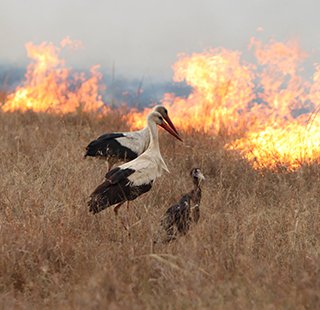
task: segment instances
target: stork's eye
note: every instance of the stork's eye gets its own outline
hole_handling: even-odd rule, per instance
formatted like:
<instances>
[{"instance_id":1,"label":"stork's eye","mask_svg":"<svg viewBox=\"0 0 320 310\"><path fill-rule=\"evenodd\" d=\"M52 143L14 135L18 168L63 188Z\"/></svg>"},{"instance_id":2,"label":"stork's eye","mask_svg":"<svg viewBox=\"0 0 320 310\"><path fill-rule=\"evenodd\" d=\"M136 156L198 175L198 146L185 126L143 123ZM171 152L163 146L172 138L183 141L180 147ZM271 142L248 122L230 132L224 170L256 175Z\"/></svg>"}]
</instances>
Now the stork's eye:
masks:
<instances>
[{"instance_id":1,"label":"stork's eye","mask_svg":"<svg viewBox=\"0 0 320 310\"><path fill-rule=\"evenodd\" d=\"M158 119L161 121L163 121L163 118L159 116Z\"/></svg>"},{"instance_id":2,"label":"stork's eye","mask_svg":"<svg viewBox=\"0 0 320 310\"><path fill-rule=\"evenodd\" d=\"M165 114L169 114L168 113L167 109L164 109Z\"/></svg>"}]
</instances>

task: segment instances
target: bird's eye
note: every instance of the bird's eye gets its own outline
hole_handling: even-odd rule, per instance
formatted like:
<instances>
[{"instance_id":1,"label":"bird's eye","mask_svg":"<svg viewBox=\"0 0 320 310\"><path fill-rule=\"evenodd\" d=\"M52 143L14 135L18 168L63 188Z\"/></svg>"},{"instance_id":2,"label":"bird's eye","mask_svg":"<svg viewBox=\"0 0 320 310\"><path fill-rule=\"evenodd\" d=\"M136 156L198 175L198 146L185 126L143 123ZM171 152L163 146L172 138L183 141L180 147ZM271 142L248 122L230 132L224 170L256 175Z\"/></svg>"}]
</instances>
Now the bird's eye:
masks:
<instances>
[{"instance_id":1,"label":"bird's eye","mask_svg":"<svg viewBox=\"0 0 320 310\"><path fill-rule=\"evenodd\" d=\"M167 109L164 109L165 114L169 114L168 113Z\"/></svg>"},{"instance_id":2,"label":"bird's eye","mask_svg":"<svg viewBox=\"0 0 320 310\"><path fill-rule=\"evenodd\" d=\"M163 121L163 118L159 116L160 117L158 117L160 121Z\"/></svg>"}]
</instances>

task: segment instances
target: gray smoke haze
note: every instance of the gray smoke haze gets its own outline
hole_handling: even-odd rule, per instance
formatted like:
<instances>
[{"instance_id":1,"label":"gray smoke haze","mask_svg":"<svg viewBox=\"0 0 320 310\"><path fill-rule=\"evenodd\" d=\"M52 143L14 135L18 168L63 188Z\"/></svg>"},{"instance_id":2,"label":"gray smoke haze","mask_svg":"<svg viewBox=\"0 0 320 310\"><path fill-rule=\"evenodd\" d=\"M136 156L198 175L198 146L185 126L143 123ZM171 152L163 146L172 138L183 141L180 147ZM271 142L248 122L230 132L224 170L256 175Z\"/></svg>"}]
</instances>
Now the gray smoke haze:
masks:
<instances>
[{"instance_id":1,"label":"gray smoke haze","mask_svg":"<svg viewBox=\"0 0 320 310\"><path fill-rule=\"evenodd\" d=\"M72 59L72 63L81 66L100 65L110 71L114 62L117 73L133 78L141 78L157 80L170 80L172 76L172 66L178 53L184 52L188 53L201 51L206 48L223 46L230 49L246 50L250 37L256 35L256 29L261 26L264 30L262 35L267 38L271 36L279 40L294 38L299 40L303 48L319 57L320 22L319 15L320 1L248 0L220 1L214 0L168 0L156 1L152 0L118 1L89 0L31 0L25 1L19 0L1 1L0 6L0 62L4 64L24 64L28 62L24 45L28 41L39 43L43 41L50 41L57 43L66 36L83 41L85 48L79 51Z\"/></svg>"}]
</instances>

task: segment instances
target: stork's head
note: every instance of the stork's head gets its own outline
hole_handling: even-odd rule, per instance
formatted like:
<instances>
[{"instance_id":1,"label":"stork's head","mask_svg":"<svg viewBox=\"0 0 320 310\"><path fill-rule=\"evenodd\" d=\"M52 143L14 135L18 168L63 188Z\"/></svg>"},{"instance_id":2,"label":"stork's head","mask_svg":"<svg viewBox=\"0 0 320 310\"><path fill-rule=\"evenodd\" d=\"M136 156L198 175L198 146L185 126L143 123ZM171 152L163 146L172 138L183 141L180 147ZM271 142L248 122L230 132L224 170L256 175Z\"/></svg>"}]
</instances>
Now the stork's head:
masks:
<instances>
[{"instance_id":1,"label":"stork's head","mask_svg":"<svg viewBox=\"0 0 320 310\"><path fill-rule=\"evenodd\" d=\"M196 184L200 184L200 182L205 180L205 178L203 174L199 168L193 168L190 173L190 174L192 178L194 183Z\"/></svg>"},{"instance_id":2,"label":"stork's head","mask_svg":"<svg viewBox=\"0 0 320 310\"><path fill-rule=\"evenodd\" d=\"M179 134L171 120L168 114L168 110L163 106L162 105L158 105L154 107L153 111L160 113L163 118L174 131L178 136Z\"/></svg>"},{"instance_id":3,"label":"stork's head","mask_svg":"<svg viewBox=\"0 0 320 310\"><path fill-rule=\"evenodd\" d=\"M148 117L148 122L151 121L155 123L157 125L163 128L168 132L179 140L182 141L178 133L175 132L172 127L167 124L164 120L164 119L160 113L156 111L151 112Z\"/></svg>"}]
</instances>

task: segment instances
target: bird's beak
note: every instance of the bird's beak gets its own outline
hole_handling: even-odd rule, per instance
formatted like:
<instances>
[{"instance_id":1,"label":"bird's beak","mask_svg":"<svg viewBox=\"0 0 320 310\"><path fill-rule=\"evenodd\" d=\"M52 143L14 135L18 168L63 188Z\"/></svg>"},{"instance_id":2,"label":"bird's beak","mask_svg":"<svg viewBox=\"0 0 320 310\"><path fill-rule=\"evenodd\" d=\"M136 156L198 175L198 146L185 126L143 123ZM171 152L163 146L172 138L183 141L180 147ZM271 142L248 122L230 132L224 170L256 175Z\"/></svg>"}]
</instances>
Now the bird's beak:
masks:
<instances>
[{"instance_id":1,"label":"bird's beak","mask_svg":"<svg viewBox=\"0 0 320 310\"><path fill-rule=\"evenodd\" d=\"M202 172L199 172L197 175L197 176L200 180L204 181L205 179L204 174L203 176Z\"/></svg>"},{"instance_id":2,"label":"bird's beak","mask_svg":"<svg viewBox=\"0 0 320 310\"><path fill-rule=\"evenodd\" d=\"M168 132L179 140L183 142L184 141L180 138L179 134L170 127L164 122L160 125L158 126L161 126L163 128ZM173 124L172 125L173 127Z\"/></svg>"},{"instance_id":3,"label":"bird's beak","mask_svg":"<svg viewBox=\"0 0 320 310\"><path fill-rule=\"evenodd\" d=\"M179 134L171 120L168 115L165 115L164 118L169 125L178 136Z\"/></svg>"}]
</instances>

